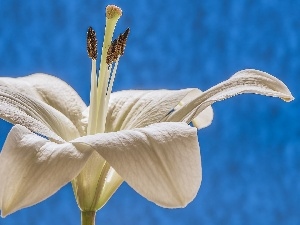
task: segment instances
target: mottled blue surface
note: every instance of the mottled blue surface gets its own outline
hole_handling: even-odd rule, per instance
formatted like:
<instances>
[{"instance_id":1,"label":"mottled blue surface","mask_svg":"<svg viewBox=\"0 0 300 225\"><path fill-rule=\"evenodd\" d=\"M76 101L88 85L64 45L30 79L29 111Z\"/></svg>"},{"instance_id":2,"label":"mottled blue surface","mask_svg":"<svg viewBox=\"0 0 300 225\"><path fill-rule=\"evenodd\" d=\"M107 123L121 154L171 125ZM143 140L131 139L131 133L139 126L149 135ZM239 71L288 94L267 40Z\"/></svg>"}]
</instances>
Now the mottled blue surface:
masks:
<instances>
[{"instance_id":1,"label":"mottled blue surface","mask_svg":"<svg viewBox=\"0 0 300 225\"><path fill-rule=\"evenodd\" d=\"M226 79L238 70L249 68L260 69L278 77L286 83L296 98L294 102L287 104L278 99L251 95L239 96L214 105L215 118L212 125L206 129L199 131L199 137L203 166L203 180L201 188L195 200L184 209L172 210L160 208L141 197L124 183L106 206L98 213L97 224L158 225L211 225L215 224L226 225L295 225L300 223L300 124L298 117L300 110L300 81L300 41L300 0L235 0L185 1L159 0L145 1L141 0L123 1L76 0L34 1L0 0L0 75L21 76L36 72L43 72L55 75L69 82L88 104L89 88L90 62L86 54L85 34L88 26L92 25L96 29L100 40L104 25L104 7L110 3L117 4L123 8L124 14L117 28L117 34L129 26L131 31L125 55L120 62L114 90L167 88L174 89L197 87L204 90ZM51 224L80 225L80 216L69 184L53 196L40 204L20 211L0 220L0 225L46 225ZM0 131L2 144L9 129L8 125L2 122Z\"/></svg>"}]
</instances>

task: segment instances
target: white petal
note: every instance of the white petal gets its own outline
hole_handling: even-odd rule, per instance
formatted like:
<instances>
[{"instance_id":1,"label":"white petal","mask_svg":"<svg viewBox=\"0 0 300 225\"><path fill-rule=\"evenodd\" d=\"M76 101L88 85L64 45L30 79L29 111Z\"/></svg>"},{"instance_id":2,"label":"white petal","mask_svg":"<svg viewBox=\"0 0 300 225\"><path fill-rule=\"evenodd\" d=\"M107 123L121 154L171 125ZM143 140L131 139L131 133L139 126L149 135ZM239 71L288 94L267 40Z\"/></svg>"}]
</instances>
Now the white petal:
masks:
<instances>
[{"instance_id":1,"label":"white petal","mask_svg":"<svg viewBox=\"0 0 300 225\"><path fill-rule=\"evenodd\" d=\"M80 132L83 135L83 131L81 121L82 117L82 113L86 108L85 104L81 98L74 89L65 82L58 78L47 74L37 73L39 74L34 74L29 76L18 78L18 80L21 80L33 87L36 92L41 96L42 100L62 113L71 120Z\"/></svg>"},{"instance_id":2,"label":"white petal","mask_svg":"<svg viewBox=\"0 0 300 225\"><path fill-rule=\"evenodd\" d=\"M5 77L0 77L0 82L1 86L5 86L11 90L15 92L19 92L25 95L31 96L39 99L42 100L41 96L39 94L29 83L17 78Z\"/></svg>"},{"instance_id":3,"label":"white petal","mask_svg":"<svg viewBox=\"0 0 300 225\"><path fill-rule=\"evenodd\" d=\"M272 76L264 72L249 69L238 72L229 79L219 84L200 94L190 101L183 106L176 110L166 117L163 121L179 121L190 122L206 108L215 102L223 100L234 96L240 94L247 93L251 93L264 95L269 96L278 97L286 101L291 101L294 99L290 92L284 83Z\"/></svg>"},{"instance_id":4,"label":"white petal","mask_svg":"<svg viewBox=\"0 0 300 225\"><path fill-rule=\"evenodd\" d=\"M0 80L0 117L3 119L15 124L20 124L35 132L46 136L51 139L61 142L62 141L61 137L66 140L74 139L80 135L72 122L68 118L58 111L47 104L34 97L26 95L26 93L22 93L15 89Z\"/></svg>"},{"instance_id":5,"label":"white petal","mask_svg":"<svg viewBox=\"0 0 300 225\"><path fill-rule=\"evenodd\" d=\"M213 117L213 110L211 106L209 106L206 108L197 115L192 121L193 125L199 129L201 129L207 127L212 123Z\"/></svg>"},{"instance_id":6,"label":"white petal","mask_svg":"<svg viewBox=\"0 0 300 225\"><path fill-rule=\"evenodd\" d=\"M172 208L186 206L195 196L200 186L201 180L201 169L200 154L197 136L197 129L191 127L184 123L159 123L143 128L110 133L98 134L79 138L71 142L78 148L85 147L89 145L99 153L116 171L127 183L143 196L161 206Z\"/></svg>"},{"instance_id":7,"label":"white petal","mask_svg":"<svg viewBox=\"0 0 300 225\"><path fill-rule=\"evenodd\" d=\"M192 120L193 125L199 129L205 128L211 124L213 119L213 110L211 106L209 106L205 109L198 115ZM202 91L198 89L194 89L194 90L188 93L188 95L186 95L184 99L181 100L179 104L175 107L175 110L178 110L188 102L189 102L203 93ZM175 122L177 121L173 121L171 122Z\"/></svg>"},{"instance_id":8,"label":"white petal","mask_svg":"<svg viewBox=\"0 0 300 225\"><path fill-rule=\"evenodd\" d=\"M71 180L78 175L92 151L87 149L77 150L71 143L56 144L28 131L24 126L16 125L11 130L7 138L0 156L0 208L3 217L14 212L19 209L33 205L49 197Z\"/></svg>"},{"instance_id":9,"label":"white petal","mask_svg":"<svg viewBox=\"0 0 300 225\"><path fill-rule=\"evenodd\" d=\"M135 90L117 92L112 94L110 99L108 112L107 114L106 131L108 132L121 130L126 129L138 128L147 126L151 124L159 122L178 105L181 100L189 93L195 89L185 89L183 90L173 91L169 90L143 91L139 90L133 91Z\"/></svg>"}]
</instances>

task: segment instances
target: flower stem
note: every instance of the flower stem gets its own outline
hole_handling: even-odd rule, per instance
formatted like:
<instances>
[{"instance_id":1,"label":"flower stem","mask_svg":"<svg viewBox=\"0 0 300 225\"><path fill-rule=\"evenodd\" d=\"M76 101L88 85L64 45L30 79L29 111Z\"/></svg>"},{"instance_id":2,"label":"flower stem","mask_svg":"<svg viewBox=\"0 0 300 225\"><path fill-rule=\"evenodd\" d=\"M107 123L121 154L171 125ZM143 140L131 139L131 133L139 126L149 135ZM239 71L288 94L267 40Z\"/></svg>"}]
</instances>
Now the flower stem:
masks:
<instances>
[{"instance_id":1,"label":"flower stem","mask_svg":"<svg viewBox=\"0 0 300 225\"><path fill-rule=\"evenodd\" d=\"M81 211L81 225L95 225L95 221L96 213L95 211Z\"/></svg>"}]
</instances>

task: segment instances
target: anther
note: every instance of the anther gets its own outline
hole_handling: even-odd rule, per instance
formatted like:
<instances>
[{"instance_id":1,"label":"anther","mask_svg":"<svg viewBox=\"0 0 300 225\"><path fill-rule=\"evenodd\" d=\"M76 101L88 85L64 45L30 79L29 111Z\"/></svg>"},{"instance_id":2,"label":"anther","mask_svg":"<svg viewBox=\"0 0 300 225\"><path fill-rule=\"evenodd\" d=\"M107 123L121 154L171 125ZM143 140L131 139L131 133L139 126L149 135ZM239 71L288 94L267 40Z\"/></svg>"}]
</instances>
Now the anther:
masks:
<instances>
[{"instance_id":1,"label":"anther","mask_svg":"<svg viewBox=\"0 0 300 225\"><path fill-rule=\"evenodd\" d=\"M125 53L124 52L126 45L127 40L130 30L130 28L127 28L124 33L119 35L118 40L118 42L120 46L120 54L121 56Z\"/></svg>"},{"instance_id":2,"label":"anther","mask_svg":"<svg viewBox=\"0 0 300 225\"><path fill-rule=\"evenodd\" d=\"M88 28L87 37L87 49L88 55L91 59L96 60L97 58L97 43L96 32L92 29L94 28L90 27Z\"/></svg>"},{"instance_id":3,"label":"anther","mask_svg":"<svg viewBox=\"0 0 300 225\"><path fill-rule=\"evenodd\" d=\"M118 38L113 41L109 47L108 51L107 52L106 62L108 65L112 63L117 61L118 57L122 56L124 53L124 52L126 45L127 40L130 30L131 29L127 28L124 33L120 34Z\"/></svg>"},{"instance_id":4,"label":"anther","mask_svg":"<svg viewBox=\"0 0 300 225\"><path fill-rule=\"evenodd\" d=\"M109 47L107 52L106 63L109 65L117 60L118 56L116 49L117 43L117 39L114 39L116 40L112 41L111 45Z\"/></svg>"}]
</instances>

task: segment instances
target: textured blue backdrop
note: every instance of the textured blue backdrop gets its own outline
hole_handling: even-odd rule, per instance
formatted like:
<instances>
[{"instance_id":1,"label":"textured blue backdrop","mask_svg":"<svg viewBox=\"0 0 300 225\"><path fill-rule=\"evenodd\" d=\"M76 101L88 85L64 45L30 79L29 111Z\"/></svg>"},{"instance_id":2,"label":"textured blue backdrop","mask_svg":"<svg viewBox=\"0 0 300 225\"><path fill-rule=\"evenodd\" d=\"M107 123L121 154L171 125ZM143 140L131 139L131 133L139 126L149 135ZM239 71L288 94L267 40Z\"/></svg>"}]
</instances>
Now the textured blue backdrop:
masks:
<instances>
[{"instance_id":1,"label":"textured blue backdrop","mask_svg":"<svg viewBox=\"0 0 300 225\"><path fill-rule=\"evenodd\" d=\"M251 95L239 96L214 105L215 119L209 128L199 131L199 137L203 166L203 180L201 188L195 200L184 209L170 210L158 207L141 197L124 183L105 207L98 213L97 224L160 225L198 224L203 225L220 224L224 225L253 224L294 225L300 222L300 138L300 124L298 117L300 110L299 98L300 50L300 0L212 0L208 1L136 0L127 1L73 0L36 1L0 0L0 75L21 76L37 72L43 72L55 75L67 81L82 97L88 104L89 88L90 62L86 54L85 34L88 26L92 25L96 29L100 40L104 25L104 9L107 4L113 3L122 7L124 14L117 27L117 34L129 26L131 31L125 55L120 62L114 90L167 88L174 89L197 87L204 90L225 79L238 70L252 68L263 70L280 78L287 84L296 98L294 102L286 104L277 99ZM0 220L0 225L43 225L52 224L79 225L79 212L73 196L71 186L67 185L56 194L40 204L20 211ZM1 121L0 138L2 143L10 127Z\"/></svg>"}]
</instances>

